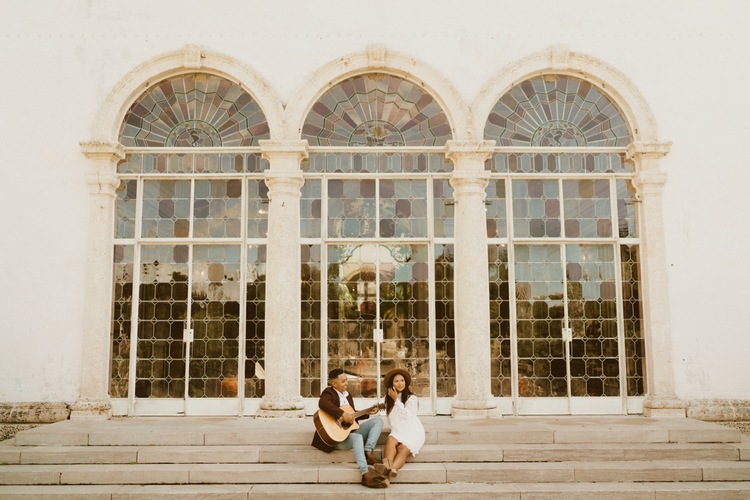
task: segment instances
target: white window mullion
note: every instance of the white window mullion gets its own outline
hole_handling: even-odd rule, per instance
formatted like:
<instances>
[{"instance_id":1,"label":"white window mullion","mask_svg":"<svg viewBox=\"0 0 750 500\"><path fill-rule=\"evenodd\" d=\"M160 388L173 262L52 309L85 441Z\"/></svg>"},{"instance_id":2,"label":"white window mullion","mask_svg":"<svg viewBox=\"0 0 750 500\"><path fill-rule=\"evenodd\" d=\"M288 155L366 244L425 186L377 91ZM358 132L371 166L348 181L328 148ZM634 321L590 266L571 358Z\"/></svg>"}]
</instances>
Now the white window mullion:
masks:
<instances>
[{"instance_id":1,"label":"white window mullion","mask_svg":"<svg viewBox=\"0 0 750 500\"><path fill-rule=\"evenodd\" d=\"M141 225L143 197L143 187L144 181L141 176L137 180L136 208L135 219L135 227L133 251L133 280L131 302L130 354L129 370L128 377L128 406L127 415L135 415L135 397L138 333L139 319L138 319L141 273L140 274L141 264L141 245L140 241L141 231Z\"/></svg>"}]
</instances>

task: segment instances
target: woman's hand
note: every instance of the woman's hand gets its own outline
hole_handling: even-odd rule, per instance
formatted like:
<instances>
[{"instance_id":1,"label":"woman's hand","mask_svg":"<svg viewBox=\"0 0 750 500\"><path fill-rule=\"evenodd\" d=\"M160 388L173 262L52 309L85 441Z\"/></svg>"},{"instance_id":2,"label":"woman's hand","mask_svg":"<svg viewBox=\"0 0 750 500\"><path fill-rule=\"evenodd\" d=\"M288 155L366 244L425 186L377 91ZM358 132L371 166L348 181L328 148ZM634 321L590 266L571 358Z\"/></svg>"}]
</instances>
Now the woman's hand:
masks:
<instances>
[{"instance_id":1,"label":"woman's hand","mask_svg":"<svg viewBox=\"0 0 750 500\"><path fill-rule=\"evenodd\" d=\"M395 402L397 398L398 394L394 388L392 387L388 389L388 396Z\"/></svg>"}]
</instances>

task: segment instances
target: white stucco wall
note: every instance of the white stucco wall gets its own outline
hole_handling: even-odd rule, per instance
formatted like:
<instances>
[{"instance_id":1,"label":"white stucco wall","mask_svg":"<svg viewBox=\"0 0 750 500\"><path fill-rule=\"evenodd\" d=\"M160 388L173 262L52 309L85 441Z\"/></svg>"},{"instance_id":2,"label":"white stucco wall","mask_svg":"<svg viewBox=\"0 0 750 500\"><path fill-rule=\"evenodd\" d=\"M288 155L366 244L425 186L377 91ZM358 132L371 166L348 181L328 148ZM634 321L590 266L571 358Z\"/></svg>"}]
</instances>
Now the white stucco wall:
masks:
<instances>
[{"instance_id":1,"label":"white stucco wall","mask_svg":"<svg viewBox=\"0 0 750 500\"><path fill-rule=\"evenodd\" d=\"M77 143L92 139L93 121L104 101L128 72L156 57L193 43L243 62L270 84L271 90L287 104L318 69L337 58L377 43L432 67L452 84L467 104L473 103L481 89L509 64L561 44L578 53L591 55L622 72L644 96L659 125L658 140L674 142L662 165L669 174L664 196L676 389L680 398L750 398L750 321L746 320L750 272L744 242L748 239L750 198L743 192L750 183L750 162L744 148L750 141L750 94L745 87L750 77L749 3L744 1L638 0L622 3L588 0L513 2L493 0L436 1L417 0L362 3L348 1L236 0L212 3L180 0L114 2L5 0L0 7L0 223L0 401L74 401L78 394L87 243L88 193L84 175L88 164Z\"/></svg>"}]
</instances>

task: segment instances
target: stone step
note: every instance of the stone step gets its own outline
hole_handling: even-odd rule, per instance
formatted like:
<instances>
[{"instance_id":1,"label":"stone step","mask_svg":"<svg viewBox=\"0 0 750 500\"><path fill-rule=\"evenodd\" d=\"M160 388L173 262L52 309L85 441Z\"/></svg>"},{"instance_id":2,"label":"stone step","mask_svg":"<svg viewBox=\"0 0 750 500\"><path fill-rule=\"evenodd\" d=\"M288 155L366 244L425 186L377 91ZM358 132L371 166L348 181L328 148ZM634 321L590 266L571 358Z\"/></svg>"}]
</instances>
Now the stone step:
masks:
<instances>
[{"instance_id":1,"label":"stone step","mask_svg":"<svg viewBox=\"0 0 750 500\"><path fill-rule=\"evenodd\" d=\"M407 500L426 498L433 500L483 500L487 498L506 500L536 499L541 500L599 500L603 498L610 500L665 500L669 499L692 500L747 500L750 496L750 482L688 482L672 483L656 482L644 483L600 482L596 483L545 483L541 484L519 483L486 484L476 483L446 484L409 484L393 483L386 489L368 489L358 484L260 484L248 485L226 484L198 485L155 485L9 486L0 486L0 497L4 500L58 499L95 500L150 500L156 498L166 498L192 500L247 500L253 498L267 498L297 500L327 500L338 497L350 499Z\"/></svg>"},{"instance_id":2,"label":"stone step","mask_svg":"<svg viewBox=\"0 0 750 500\"><path fill-rule=\"evenodd\" d=\"M350 451L335 451L329 454L323 453L308 445L249 445L237 446L226 445L222 446L0 446L0 464L98 464L163 463L167 464L214 463L348 463L353 461ZM574 444L482 444L449 445L429 444L424 446L421 452L409 460L418 463L451 462L563 462L586 461L683 461L698 460L727 461L750 460L749 450L734 443L690 443ZM382 451L376 450L376 455Z\"/></svg>"},{"instance_id":3,"label":"stone step","mask_svg":"<svg viewBox=\"0 0 750 500\"><path fill-rule=\"evenodd\" d=\"M520 444L693 443L740 443L742 436L740 430L688 419L648 419L643 417L627 416L623 417L573 418L513 418L478 420L461 420L444 417L424 417L423 421L426 431L426 444ZM191 418L183 420L162 418L114 419L102 422L66 421L39 427L15 435L15 444L19 446L107 446L250 445L309 445L314 427L311 418L292 420L268 420L244 418ZM384 443L388 433L387 425L380 442Z\"/></svg>"},{"instance_id":4,"label":"stone step","mask_svg":"<svg viewBox=\"0 0 750 500\"><path fill-rule=\"evenodd\" d=\"M398 474L398 483L494 483L653 482L750 481L750 462L702 461L614 461L610 462L428 463L407 463ZM283 464L146 464L8 465L0 467L0 485L160 484L285 484L346 483L359 481L359 472L354 464Z\"/></svg>"}]
</instances>

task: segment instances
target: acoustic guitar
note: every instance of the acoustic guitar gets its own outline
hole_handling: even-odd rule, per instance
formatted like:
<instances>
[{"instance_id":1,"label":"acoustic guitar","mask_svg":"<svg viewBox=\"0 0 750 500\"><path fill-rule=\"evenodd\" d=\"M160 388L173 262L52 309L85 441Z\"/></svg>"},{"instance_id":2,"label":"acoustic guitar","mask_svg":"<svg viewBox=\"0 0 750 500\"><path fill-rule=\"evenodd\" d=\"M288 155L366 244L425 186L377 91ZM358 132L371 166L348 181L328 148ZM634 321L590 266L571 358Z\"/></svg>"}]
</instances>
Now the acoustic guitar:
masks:
<instances>
[{"instance_id":1,"label":"acoustic guitar","mask_svg":"<svg viewBox=\"0 0 750 500\"><path fill-rule=\"evenodd\" d=\"M345 440L353 430L356 430L359 426L356 419L371 412L375 408L381 409L385 408L385 404L382 403L373 405L368 408L357 412L349 405L342 406L341 409L346 413L351 414L355 421L351 424L344 422L340 422L332 416L325 412L320 410L316 411L313 417L316 431L324 443L332 447Z\"/></svg>"}]
</instances>

